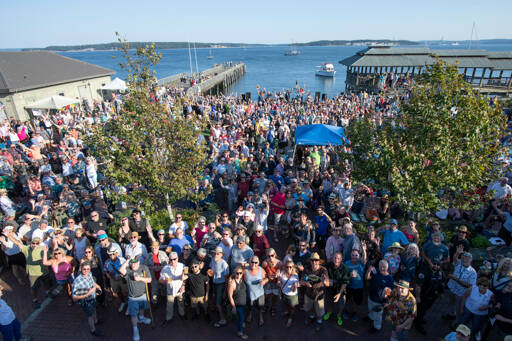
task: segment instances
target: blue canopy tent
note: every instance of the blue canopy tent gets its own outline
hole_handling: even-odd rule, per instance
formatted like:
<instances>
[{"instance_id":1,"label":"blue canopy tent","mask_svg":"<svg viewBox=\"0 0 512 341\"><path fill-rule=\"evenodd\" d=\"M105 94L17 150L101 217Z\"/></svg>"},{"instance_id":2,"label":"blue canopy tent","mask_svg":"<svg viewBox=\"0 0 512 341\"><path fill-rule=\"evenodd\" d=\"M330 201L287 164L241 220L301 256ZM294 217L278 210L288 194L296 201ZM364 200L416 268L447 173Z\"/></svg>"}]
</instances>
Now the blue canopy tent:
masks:
<instances>
[{"instance_id":1,"label":"blue canopy tent","mask_svg":"<svg viewBox=\"0 0 512 341\"><path fill-rule=\"evenodd\" d=\"M320 124L314 124L312 125L304 125L296 127L295 138L295 145L326 145L341 146L345 143L349 144L346 136L342 127Z\"/></svg>"}]
</instances>

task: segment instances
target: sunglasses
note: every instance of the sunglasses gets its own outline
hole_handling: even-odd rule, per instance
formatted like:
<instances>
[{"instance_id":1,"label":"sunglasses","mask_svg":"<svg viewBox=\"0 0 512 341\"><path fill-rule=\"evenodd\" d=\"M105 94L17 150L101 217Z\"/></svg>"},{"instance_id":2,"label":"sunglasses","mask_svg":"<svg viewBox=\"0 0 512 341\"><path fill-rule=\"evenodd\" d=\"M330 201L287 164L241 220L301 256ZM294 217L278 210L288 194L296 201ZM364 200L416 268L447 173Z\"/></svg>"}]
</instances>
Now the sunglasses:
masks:
<instances>
[{"instance_id":1,"label":"sunglasses","mask_svg":"<svg viewBox=\"0 0 512 341\"><path fill-rule=\"evenodd\" d=\"M276 255L274 254L270 254L269 257L276 257Z\"/></svg>"},{"instance_id":2,"label":"sunglasses","mask_svg":"<svg viewBox=\"0 0 512 341\"><path fill-rule=\"evenodd\" d=\"M177 261L179 259L175 258L172 258L169 260L173 261Z\"/></svg>"},{"instance_id":3,"label":"sunglasses","mask_svg":"<svg viewBox=\"0 0 512 341\"><path fill-rule=\"evenodd\" d=\"M255 261L257 262L251 261L251 264L259 264L259 262Z\"/></svg>"},{"instance_id":4,"label":"sunglasses","mask_svg":"<svg viewBox=\"0 0 512 341\"><path fill-rule=\"evenodd\" d=\"M237 272L234 274L239 275L243 274L241 273L243 272Z\"/></svg>"},{"instance_id":5,"label":"sunglasses","mask_svg":"<svg viewBox=\"0 0 512 341\"><path fill-rule=\"evenodd\" d=\"M134 240L139 238L137 237L131 237L130 239Z\"/></svg>"},{"instance_id":6,"label":"sunglasses","mask_svg":"<svg viewBox=\"0 0 512 341\"><path fill-rule=\"evenodd\" d=\"M291 269L294 267L292 266L287 266L284 268Z\"/></svg>"},{"instance_id":7,"label":"sunglasses","mask_svg":"<svg viewBox=\"0 0 512 341\"><path fill-rule=\"evenodd\" d=\"M89 271L92 269L88 268L82 268L82 271Z\"/></svg>"},{"instance_id":8,"label":"sunglasses","mask_svg":"<svg viewBox=\"0 0 512 341\"><path fill-rule=\"evenodd\" d=\"M92 253L92 251L85 251L84 253L88 254L86 253Z\"/></svg>"},{"instance_id":9,"label":"sunglasses","mask_svg":"<svg viewBox=\"0 0 512 341\"><path fill-rule=\"evenodd\" d=\"M179 219L183 218L180 216L175 217L178 219Z\"/></svg>"}]
</instances>

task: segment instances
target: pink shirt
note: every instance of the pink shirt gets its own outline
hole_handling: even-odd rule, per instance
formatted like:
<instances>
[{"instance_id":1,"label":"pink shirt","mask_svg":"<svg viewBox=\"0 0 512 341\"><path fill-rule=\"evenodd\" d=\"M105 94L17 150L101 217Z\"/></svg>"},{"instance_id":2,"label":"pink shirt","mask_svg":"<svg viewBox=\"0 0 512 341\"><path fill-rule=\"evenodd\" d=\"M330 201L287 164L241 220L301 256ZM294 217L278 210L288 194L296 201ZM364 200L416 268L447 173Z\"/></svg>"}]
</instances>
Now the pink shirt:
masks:
<instances>
[{"instance_id":1,"label":"pink shirt","mask_svg":"<svg viewBox=\"0 0 512 341\"><path fill-rule=\"evenodd\" d=\"M209 226L207 225L205 226L206 230L204 231L203 231L198 227L195 228L195 232L196 234L195 236L196 240L196 244L197 244L199 248L199 244L200 245L202 240L206 234L207 234L209 230Z\"/></svg>"}]
</instances>

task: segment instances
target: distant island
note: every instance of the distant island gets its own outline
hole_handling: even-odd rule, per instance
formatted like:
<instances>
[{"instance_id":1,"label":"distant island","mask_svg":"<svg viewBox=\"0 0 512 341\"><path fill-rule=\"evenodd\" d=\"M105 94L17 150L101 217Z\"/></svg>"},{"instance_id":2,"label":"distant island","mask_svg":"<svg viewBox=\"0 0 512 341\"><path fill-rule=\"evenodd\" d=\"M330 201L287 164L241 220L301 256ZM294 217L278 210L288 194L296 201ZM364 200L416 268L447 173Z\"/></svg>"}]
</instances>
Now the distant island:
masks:
<instances>
[{"instance_id":1,"label":"distant island","mask_svg":"<svg viewBox=\"0 0 512 341\"><path fill-rule=\"evenodd\" d=\"M405 40L321 40L304 43L294 43L293 46L354 46L377 45L417 45L421 43ZM43 48L25 48L21 51L36 51L40 50L64 52L65 51L90 51L113 50L119 49L122 45L118 42L111 43L78 45L66 46L50 46ZM153 43L157 49L179 49L188 48L189 42L129 42L130 48L135 49ZM203 43L195 42L196 48L210 48L253 47L272 46L289 45L287 44L259 44L237 43ZM191 48L195 44L191 42L190 44Z\"/></svg>"},{"instance_id":2,"label":"distant island","mask_svg":"<svg viewBox=\"0 0 512 341\"><path fill-rule=\"evenodd\" d=\"M467 40L458 41L430 40L420 41L400 40L378 39L361 39L359 40L321 40L302 43L294 43L291 45L300 47L305 46L387 46L410 45L408 46L430 44L451 45L455 46L458 45L469 44ZM116 41L111 43L78 45L66 46L50 46L43 48L25 48L21 51L34 51L41 50L62 52L67 51L95 51L116 50L120 48L121 44ZM238 43L212 43L190 42L191 48L195 44L195 48L225 48L240 47L244 48L259 47L284 46L289 44L260 44ZM157 49L181 49L188 48L189 42L129 42L130 48L135 49L153 43ZM482 44L512 44L512 39L483 39L472 42L476 49L478 42Z\"/></svg>"}]
</instances>

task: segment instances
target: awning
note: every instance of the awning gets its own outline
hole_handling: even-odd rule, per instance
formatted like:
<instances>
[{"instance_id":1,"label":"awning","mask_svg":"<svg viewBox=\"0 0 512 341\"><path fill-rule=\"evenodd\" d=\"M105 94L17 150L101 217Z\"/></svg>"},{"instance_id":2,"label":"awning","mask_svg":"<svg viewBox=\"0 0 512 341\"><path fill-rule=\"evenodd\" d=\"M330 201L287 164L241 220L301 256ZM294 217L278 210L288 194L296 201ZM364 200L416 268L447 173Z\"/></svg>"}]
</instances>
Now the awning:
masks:
<instances>
[{"instance_id":1,"label":"awning","mask_svg":"<svg viewBox=\"0 0 512 341\"><path fill-rule=\"evenodd\" d=\"M37 109L61 109L69 105L79 103L79 100L62 96L55 95L32 103L25 106L26 108Z\"/></svg>"},{"instance_id":2,"label":"awning","mask_svg":"<svg viewBox=\"0 0 512 341\"><path fill-rule=\"evenodd\" d=\"M295 137L295 141L296 145L335 145L339 146L344 144L348 144L349 142L346 136L342 127L335 126L329 125L317 124L312 125L304 125L296 127Z\"/></svg>"}]
</instances>

